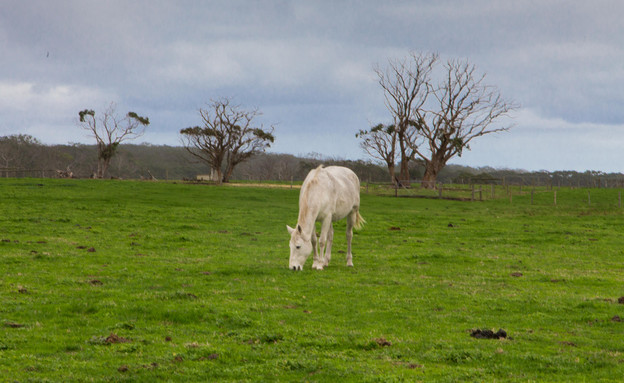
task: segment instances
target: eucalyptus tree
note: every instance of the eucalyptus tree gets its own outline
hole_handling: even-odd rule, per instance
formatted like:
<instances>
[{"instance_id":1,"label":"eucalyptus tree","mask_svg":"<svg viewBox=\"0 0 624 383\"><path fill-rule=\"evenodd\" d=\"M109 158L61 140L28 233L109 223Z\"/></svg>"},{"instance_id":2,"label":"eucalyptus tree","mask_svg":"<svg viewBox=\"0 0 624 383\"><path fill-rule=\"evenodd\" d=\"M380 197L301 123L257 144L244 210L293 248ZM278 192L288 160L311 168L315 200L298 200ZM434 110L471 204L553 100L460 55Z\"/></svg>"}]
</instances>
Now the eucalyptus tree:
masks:
<instances>
[{"instance_id":1,"label":"eucalyptus tree","mask_svg":"<svg viewBox=\"0 0 624 383\"><path fill-rule=\"evenodd\" d=\"M437 176L451 158L462 155L465 149L469 150L471 142L476 138L489 134L508 130L512 126L497 124L498 120L517 108L514 103L506 100L501 96L497 88L485 83L485 74L479 74L474 66L466 60L449 60L439 69L439 55L411 53L409 57L402 60L390 60L384 71L378 67L375 70L384 93L386 105L394 121L394 129L380 129L362 134L362 145L371 155L382 154L377 144L396 141L400 152L401 160L400 181L405 182L409 181L408 163L418 157L423 160L425 167L422 183L424 187L432 188L435 184ZM431 80L434 74L440 76L438 81Z\"/></svg>"},{"instance_id":2,"label":"eucalyptus tree","mask_svg":"<svg viewBox=\"0 0 624 383\"><path fill-rule=\"evenodd\" d=\"M261 124L257 124L256 120L262 113L257 109L245 110L241 106L232 104L230 100L226 98L211 101L206 108L200 108L199 112L202 122L202 126L191 127L180 130L181 140L185 148L190 154L209 165L216 173L219 182L228 182L236 166L256 154L264 152L275 141L273 125L267 129Z\"/></svg>"},{"instance_id":3,"label":"eucalyptus tree","mask_svg":"<svg viewBox=\"0 0 624 383\"><path fill-rule=\"evenodd\" d=\"M360 146L367 154L385 164L389 174L392 183L396 183L397 179L395 173L398 138L398 131L395 125L389 125L379 124L367 130L360 130L355 136L361 139Z\"/></svg>"},{"instance_id":4,"label":"eucalyptus tree","mask_svg":"<svg viewBox=\"0 0 624 383\"><path fill-rule=\"evenodd\" d=\"M138 138L144 134L146 128L149 124L149 118L140 116L134 112L128 112L125 116L121 117L116 113L116 105L112 102L102 114L97 116L94 110L86 109L79 112L79 125L84 129L90 132L96 140L98 157L97 168L95 175L96 178L103 178L120 144L125 141Z\"/></svg>"}]
</instances>

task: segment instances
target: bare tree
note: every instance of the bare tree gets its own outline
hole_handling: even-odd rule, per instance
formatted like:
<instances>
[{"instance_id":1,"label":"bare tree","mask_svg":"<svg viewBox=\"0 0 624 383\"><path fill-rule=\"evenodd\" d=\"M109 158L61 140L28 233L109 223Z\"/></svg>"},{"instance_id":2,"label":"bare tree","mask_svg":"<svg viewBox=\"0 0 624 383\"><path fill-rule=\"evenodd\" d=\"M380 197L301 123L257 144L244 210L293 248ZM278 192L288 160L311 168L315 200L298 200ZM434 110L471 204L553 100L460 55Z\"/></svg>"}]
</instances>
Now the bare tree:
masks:
<instances>
[{"instance_id":1,"label":"bare tree","mask_svg":"<svg viewBox=\"0 0 624 383\"><path fill-rule=\"evenodd\" d=\"M434 187L439 172L453 156L461 156L463 149L470 149L469 144L475 138L486 134L508 130L511 126L494 126L494 122L516 108L514 104L503 99L495 87L484 84L485 75L477 76L475 66L464 60L449 60L442 69L443 77L437 85L432 82L431 77L438 59L438 54L421 54L411 53L409 57L401 61L390 61L386 70L375 69L385 96L385 102L395 121L396 132L376 131L387 142L395 133L401 154L401 165L400 178L401 182L409 181L408 162L417 157L421 158L426 165L422 183L423 187ZM361 144L374 149L374 142L364 140ZM379 150L372 150L378 154Z\"/></svg>"},{"instance_id":2,"label":"bare tree","mask_svg":"<svg viewBox=\"0 0 624 383\"><path fill-rule=\"evenodd\" d=\"M79 125L84 129L89 131L96 139L98 155L98 160L97 171L94 175L98 178L103 178L118 147L122 142L142 136L149 122L148 117L142 117L133 112L129 112L123 117L119 117L116 113L116 105L112 102L104 112L101 117L96 118L95 111L86 109L79 112Z\"/></svg>"},{"instance_id":3,"label":"bare tree","mask_svg":"<svg viewBox=\"0 0 624 383\"><path fill-rule=\"evenodd\" d=\"M355 135L362 140L360 143L361 148L372 157L383 162L387 167L390 176L391 182L396 183L395 169L398 131L395 125L387 125L379 124L368 130L361 130Z\"/></svg>"},{"instance_id":4,"label":"bare tree","mask_svg":"<svg viewBox=\"0 0 624 383\"><path fill-rule=\"evenodd\" d=\"M512 125L494 125L495 121L517 108L515 104L502 98L497 88L484 84L485 75L477 75L475 66L470 64L467 60L448 60L444 67L444 77L436 87L429 85L429 93L433 97L430 106L422 106L414 110L414 119L409 122L423 141L422 145L410 140L411 149L425 162L425 170L422 183L424 187L433 187L439 172L453 156L461 156L464 149L470 150L469 144L476 138L487 134L509 130Z\"/></svg>"},{"instance_id":5,"label":"bare tree","mask_svg":"<svg viewBox=\"0 0 624 383\"><path fill-rule=\"evenodd\" d=\"M6 178L10 174L17 175L19 170L31 170L38 166L38 160L41 156L42 149L42 144L35 138L26 134L13 135L0 137L0 168L4 168Z\"/></svg>"},{"instance_id":6,"label":"bare tree","mask_svg":"<svg viewBox=\"0 0 624 383\"><path fill-rule=\"evenodd\" d=\"M243 110L240 106L231 104L229 99L223 98L218 100L214 100L209 104L207 109L200 109L199 111L204 127L196 126L180 130L182 143L189 153L210 165L212 169L216 172L220 182L228 182L235 167L255 154L263 152L274 142L273 127L265 130L263 126L254 124L254 119L261 115L257 108L249 111Z\"/></svg>"},{"instance_id":7,"label":"bare tree","mask_svg":"<svg viewBox=\"0 0 624 383\"><path fill-rule=\"evenodd\" d=\"M383 70L378 66L374 69L379 79L379 83L384 91L385 103L393 118L396 134L398 140L400 159L400 181L405 184L409 184L409 161L413 160L415 156L414 143L417 139L417 135L410 123L414 118L414 112L422 107L425 103L429 94L429 78L434 65L438 58L438 54L423 54L411 53L409 58L401 60L389 60L387 69Z\"/></svg>"}]
</instances>

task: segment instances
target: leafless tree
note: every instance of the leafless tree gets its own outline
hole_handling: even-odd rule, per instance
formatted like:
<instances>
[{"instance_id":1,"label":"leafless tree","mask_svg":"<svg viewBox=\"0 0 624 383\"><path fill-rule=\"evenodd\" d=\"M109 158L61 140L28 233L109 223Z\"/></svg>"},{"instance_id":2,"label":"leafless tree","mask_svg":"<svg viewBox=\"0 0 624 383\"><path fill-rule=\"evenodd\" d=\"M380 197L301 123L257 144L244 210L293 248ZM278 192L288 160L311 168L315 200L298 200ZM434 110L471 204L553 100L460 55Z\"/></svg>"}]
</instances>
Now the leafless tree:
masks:
<instances>
[{"instance_id":1,"label":"leafless tree","mask_svg":"<svg viewBox=\"0 0 624 383\"><path fill-rule=\"evenodd\" d=\"M5 177L9 177L10 174L15 175L20 171L29 170L34 170L41 161L45 151L41 149L42 143L32 136L25 134L12 135L0 137L0 169L4 167Z\"/></svg>"},{"instance_id":2,"label":"leafless tree","mask_svg":"<svg viewBox=\"0 0 624 383\"><path fill-rule=\"evenodd\" d=\"M362 149L372 157L383 162L387 167L390 176L391 182L396 183L395 168L398 132L395 125L387 125L379 124L368 130L361 130L355 135L361 139L360 145Z\"/></svg>"},{"instance_id":3,"label":"leafless tree","mask_svg":"<svg viewBox=\"0 0 624 383\"><path fill-rule=\"evenodd\" d=\"M444 67L444 77L436 87L429 85L429 92L432 97L432 103L414 110L414 119L409 122L422 140L422 145L410 140L411 149L425 162L425 171L423 177L423 186L432 188L440 171L453 156L461 156L464 149L470 150L469 144L476 138L488 134L509 130L512 125L495 125L494 122L517 108L515 104L502 98L497 88L484 84L485 74L477 74L476 67L465 60L448 60Z\"/></svg>"},{"instance_id":4,"label":"leafless tree","mask_svg":"<svg viewBox=\"0 0 624 383\"><path fill-rule=\"evenodd\" d=\"M393 118L396 132L392 132L398 140L400 159L400 173L399 178L403 184L409 184L409 162L414 159L415 155L414 145L410 144L417 140L417 135L410 123L414 118L414 112L422 107L427 100L429 93L430 74L438 58L438 54L423 54L411 53L409 57L401 60L389 60L388 65L385 70L377 66L375 70L384 93L385 103Z\"/></svg>"},{"instance_id":5,"label":"leafless tree","mask_svg":"<svg viewBox=\"0 0 624 383\"><path fill-rule=\"evenodd\" d=\"M97 145L98 157L97 171L94 175L98 178L103 178L109 166L111 160L115 154L119 145L123 142L131 139L135 139L143 135L149 122L148 117L142 117L133 112L129 112L123 117L119 117L116 113L116 105L112 102L99 118L96 117L94 110L85 109L79 112L79 125L84 129L90 132L96 140Z\"/></svg>"},{"instance_id":6,"label":"leafless tree","mask_svg":"<svg viewBox=\"0 0 624 383\"><path fill-rule=\"evenodd\" d=\"M203 123L203 127L198 126L186 128L180 131L182 143L189 153L210 165L217 175L220 182L228 182L235 167L255 154L263 152L274 142L273 126L265 130L262 125L256 125L254 119L261 115L258 109L244 110L239 105L232 105L229 99L224 98L210 102L207 109L200 109L199 113Z\"/></svg>"},{"instance_id":7,"label":"leafless tree","mask_svg":"<svg viewBox=\"0 0 624 383\"><path fill-rule=\"evenodd\" d=\"M411 53L407 59L400 61L390 61L386 70L375 69L384 93L386 105L395 121L396 131L378 130L376 140L363 141L362 145L372 149L374 153L379 154L379 150L375 148L376 142L389 142L395 134L400 151L401 159L400 181L404 183L409 181L408 162L417 157L421 158L425 164L422 186L430 188L434 187L437 176L440 171L453 156L461 156L463 149L470 149L469 145L472 140L483 135L508 130L510 126L493 125L495 121L506 115L518 106L503 99L496 88L484 83L485 75L477 75L475 66L470 64L467 60L449 60L439 72L443 74L439 83L434 84L430 77L436 69L438 54L421 54ZM369 133L365 138L372 138Z\"/></svg>"}]
</instances>

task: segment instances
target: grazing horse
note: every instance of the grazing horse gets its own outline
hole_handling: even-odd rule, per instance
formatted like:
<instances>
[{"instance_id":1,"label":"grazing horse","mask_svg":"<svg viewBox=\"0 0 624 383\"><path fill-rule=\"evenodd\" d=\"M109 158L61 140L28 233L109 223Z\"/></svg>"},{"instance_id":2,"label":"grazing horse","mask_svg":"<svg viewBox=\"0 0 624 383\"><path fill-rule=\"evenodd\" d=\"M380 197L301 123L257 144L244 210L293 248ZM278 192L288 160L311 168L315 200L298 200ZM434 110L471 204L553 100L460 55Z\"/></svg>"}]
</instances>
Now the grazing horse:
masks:
<instances>
[{"instance_id":1,"label":"grazing horse","mask_svg":"<svg viewBox=\"0 0 624 383\"><path fill-rule=\"evenodd\" d=\"M348 168L337 166L324 167L320 165L306 176L301 189L299 199L299 213L296 228L287 227L290 237L290 251L289 268L293 270L301 270L310 253L314 251L313 269L321 270L330 263L334 229L332 222L347 218L346 234L347 240L347 266L353 266L351 247L351 242L353 235L353 228L359 228L366 222L359 213L360 197L360 183L356 174ZM321 222L321 233L317 243L315 223Z\"/></svg>"}]
</instances>

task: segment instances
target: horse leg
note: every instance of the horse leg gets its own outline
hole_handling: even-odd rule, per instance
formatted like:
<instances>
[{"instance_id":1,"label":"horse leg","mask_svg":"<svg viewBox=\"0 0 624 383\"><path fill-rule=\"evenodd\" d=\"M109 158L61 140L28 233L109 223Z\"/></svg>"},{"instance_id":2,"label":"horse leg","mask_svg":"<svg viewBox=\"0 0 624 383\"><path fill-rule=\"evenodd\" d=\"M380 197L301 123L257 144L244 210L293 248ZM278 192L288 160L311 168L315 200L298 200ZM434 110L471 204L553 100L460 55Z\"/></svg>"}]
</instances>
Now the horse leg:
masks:
<instances>
[{"instance_id":1,"label":"horse leg","mask_svg":"<svg viewBox=\"0 0 624 383\"><path fill-rule=\"evenodd\" d=\"M347 266L353 267L352 254L352 249L351 245L353 234L353 228L356 222L358 211L354 211L348 215L347 220L346 236L347 242L347 254L346 256Z\"/></svg>"},{"instance_id":2,"label":"horse leg","mask_svg":"<svg viewBox=\"0 0 624 383\"><path fill-rule=\"evenodd\" d=\"M321 232L318 245L319 251L318 257L314 261L312 267L313 269L322 270L325 264L325 256L324 258L325 247L327 242L328 232L331 225L331 217L330 217L323 220L321 227Z\"/></svg>"},{"instance_id":3,"label":"horse leg","mask_svg":"<svg viewBox=\"0 0 624 383\"><path fill-rule=\"evenodd\" d=\"M313 264L315 264L317 259L319 258L318 250L318 242L316 233L316 229L314 226L311 236L311 242L313 250L312 252L313 254Z\"/></svg>"},{"instance_id":4,"label":"horse leg","mask_svg":"<svg viewBox=\"0 0 624 383\"><path fill-rule=\"evenodd\" d=\"M331 248L332 248L334 232L333 223L330 223L330 228L328 232L326 247L325 252L325 261L324 266L328 266L331 259Z\"/></svg>"}]
</instances>

